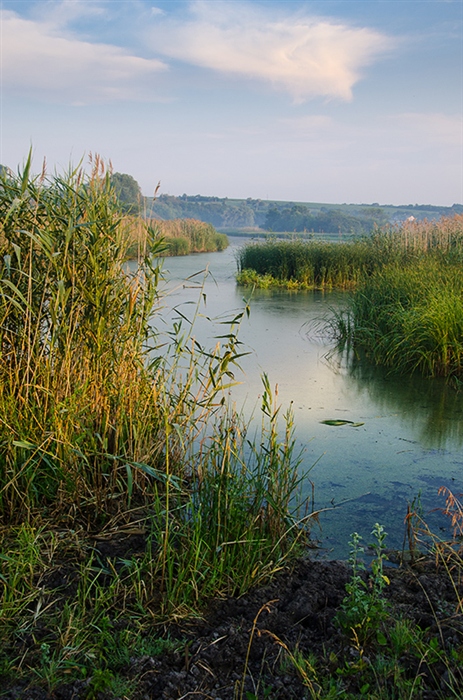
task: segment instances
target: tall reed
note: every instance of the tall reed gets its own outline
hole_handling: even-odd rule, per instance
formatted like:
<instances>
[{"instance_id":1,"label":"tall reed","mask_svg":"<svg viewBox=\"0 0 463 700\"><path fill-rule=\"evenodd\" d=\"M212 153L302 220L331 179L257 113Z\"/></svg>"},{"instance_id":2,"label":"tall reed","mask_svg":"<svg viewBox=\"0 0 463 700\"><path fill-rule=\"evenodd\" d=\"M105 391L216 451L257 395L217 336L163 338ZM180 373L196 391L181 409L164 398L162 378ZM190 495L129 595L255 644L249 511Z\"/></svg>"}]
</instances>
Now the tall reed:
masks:
<instances>
[{"instance_id":1,"label":"tall reed","mask_svg":"<svg viewBox=\"0 0 463 700\"><path fill-rule=\"evenodd\" d=\"M363 240L346 243L328 243L316 241L281 241L271 239L263 244L251 244L241 249L238 256L238 282L242 284L259 284L259 278L266 278L276 286L295 286L303 289L324 288L337 288L346 289L354 287L364 274L368 274L379 265L374 249L367 241Z\"/></svg>"},{"instance_id":2,"label":"tall reed","mask_svg":"<svg viewBox=\"0 0 463 700\"><path fill-rule=\"evenodd\" d=\"M162 220L152 219L147 222L140 217L126 217L124 222L130 232L131 242L129 250L129 257L137 257L139 250L145 248L147 239L146 234L147 228L146 223L160 237L164 238L164 256L189 255L187 254L225 250L228 245L228 239L226 235L218 232L211 224L193 219L186 219Z\"/></svg>"},{"instance_id":3,"label":"tall reed","mask_svg":"<svg viewBox=\"0 0 463 700\"><path fill-rule=\"evenodd\" d=\"M418 371L426 376L450 376L459 379L463 373L463 281L460 265L451 263L443 264L432 257L404 267L386 266L363 281L351 299L346 313L340 315L336 321L340 338L352 341L355 348L363 350L375 363L383 365L401 373Z\"/></svg>"},{"instance_id":4,"label":"tall reed","mask_svg":"<svg viewBox=\"0 0 463 700\"><path fill-rule=\"evenodd\" d=\"M162 332L162 301L157 292L165 243L151 227L146 228L146 242L132 273L126 263L131 238L103 163L97 157L88 178L79 169L62 176L31 177L31 157L18 177L3 174L0 185L0 519L10 526L47 520L48 526L80 523L93 530L108 522L127 522L139 517L152 543L145 565L152 575L152 593L162 591L160 606L166 613L182 605L187 607L215 591L240 591L276 568L292 551L307 529L297 525L298 458L293 453L292 419L289 413L283 421L286 431L282 440L277 436L278 413L272 402L269 382L264 385L263 426L255 441L249 440L248 428L226 401L242 352L237 332L244 311L230 318L228 330L212 350L200 347L183 312L169 330Z\"/></svg>"}]
</instances>

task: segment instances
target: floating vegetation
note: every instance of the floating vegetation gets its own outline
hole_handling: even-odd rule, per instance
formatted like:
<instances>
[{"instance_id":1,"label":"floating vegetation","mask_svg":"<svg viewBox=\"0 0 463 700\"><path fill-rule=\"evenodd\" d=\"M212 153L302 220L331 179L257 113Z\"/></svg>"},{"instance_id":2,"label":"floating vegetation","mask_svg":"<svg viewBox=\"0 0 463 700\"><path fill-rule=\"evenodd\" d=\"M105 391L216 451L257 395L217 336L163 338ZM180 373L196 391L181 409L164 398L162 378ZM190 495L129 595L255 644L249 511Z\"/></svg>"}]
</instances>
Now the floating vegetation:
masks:
<instances>
[{"instance_id":1,"label":"floating vegetation","mask_svg":"<svg viewBox=\"0 0 463 700\"><path fill-rule=\"evenodd\" d=\"M336 427L339 426L349 425L352 427L360 427L364 425L364 423L362 422L355 422L347 420L337 419L328 419L319 422L323 424Z\"/></svg>"}]
</instances>

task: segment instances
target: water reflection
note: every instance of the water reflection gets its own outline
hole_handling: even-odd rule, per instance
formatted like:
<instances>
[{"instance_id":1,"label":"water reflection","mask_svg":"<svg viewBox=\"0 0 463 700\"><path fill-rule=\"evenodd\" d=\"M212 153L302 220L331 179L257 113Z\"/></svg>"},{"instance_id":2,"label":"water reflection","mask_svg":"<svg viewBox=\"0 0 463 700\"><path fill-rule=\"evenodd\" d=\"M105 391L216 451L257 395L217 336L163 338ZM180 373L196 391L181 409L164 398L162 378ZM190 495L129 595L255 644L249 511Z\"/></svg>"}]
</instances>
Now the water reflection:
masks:
<instances>
[{"instance_id":1,"label":"water reflection","mask_svg":"<svg viewBox=\"0 0 463 700\"><path fill-rule=\"evenodd\" d=\"M377 406L380 412L395 412L423 446L429 448L445 449L449 447L457 448L463 446L463 393L452 388L444 379L426 379L419 376L397 376L382 368L375 367L365 359L356 357L352 352L349 357L344 356L338 359L338 367L344 366L346 370L346 382L349 382L350 390L359 397L367 395Z\"/></svg>"}]
</instances>

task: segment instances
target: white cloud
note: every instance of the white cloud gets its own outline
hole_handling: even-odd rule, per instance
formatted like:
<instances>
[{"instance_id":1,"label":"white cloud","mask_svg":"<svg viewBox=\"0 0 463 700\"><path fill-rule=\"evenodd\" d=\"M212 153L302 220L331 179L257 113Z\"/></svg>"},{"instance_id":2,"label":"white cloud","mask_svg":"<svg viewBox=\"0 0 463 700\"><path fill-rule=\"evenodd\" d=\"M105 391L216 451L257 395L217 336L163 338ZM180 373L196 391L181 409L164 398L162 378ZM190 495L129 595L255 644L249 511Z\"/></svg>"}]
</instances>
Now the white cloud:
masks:
<instances>
[{"instance_id":1,"label":"white cloud","mask_svg":"<svg viewBox=\"0 0 463 700\"><path fill-rule=\"evenodd\" d=\"M168 57L177 59L222 73L263 80L289 92L297 102L315 96L322 96L351 99L353 86L360 79L362 70L379 55L393 46L393 40L372 29L351 27L336 21L299 14L290 16L273 16L269 9L265 11L247 3L218 0L211 2L198 0L190 5L190 17L168 19L158 22L150 34L152 48Z\"/></svg>"},{"instance_id":2,"label":"white cloud","mask_svg":"<svg viewBox=\"0 0 463 700\"><path fill-rule=\"evenodd\" d=\"M147 59L132 55L123 49L112 45L79 40L61 29L58 36L56 18L54 22L25 19L10 11L1 11L0 16L2 39L1 55L2 61L2 89L21 95L26 94L41 98L76 104L131 99L145 99L150 81L155 74L166 69L166 64L156 59ZM80 11L80 3L75 3L74 12Z\"/></svg>"}]
</instances>

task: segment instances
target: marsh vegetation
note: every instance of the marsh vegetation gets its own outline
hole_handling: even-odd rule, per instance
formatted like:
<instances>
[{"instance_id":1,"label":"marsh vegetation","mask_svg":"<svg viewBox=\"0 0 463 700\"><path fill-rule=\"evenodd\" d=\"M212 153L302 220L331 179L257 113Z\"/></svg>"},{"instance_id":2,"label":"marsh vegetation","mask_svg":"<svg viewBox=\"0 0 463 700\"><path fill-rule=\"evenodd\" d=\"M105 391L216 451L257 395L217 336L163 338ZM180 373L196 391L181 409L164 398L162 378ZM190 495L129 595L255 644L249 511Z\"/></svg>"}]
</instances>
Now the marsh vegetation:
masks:
<instances>
[{"instance_id":1,"label":"marsh vegetation","mask_svg":"<svg viewBox=\"0 0 463 700\"><path fill-rule=\"evenodd\" d=\"M2 676L14 678L34 674L51 689L65 674L86 676L96 664L106 669L106 641L120 623L129 654L147 631L146 621L180 617L196 612L210 596L240 593L267 578L297 551L309 532L295 502L300 478L292 433L292 415L285 414L283 435L277 430L278 411L269 381L264 377L260 427L254 440L241 416L227 405L226 394L239 364L240 344L236 333L241 317L234 315L212 350L193 341L190 321L180 312L172 327L161 332L157 327L163 303L158 291L162 272L159 258L167 245L155 229L148 227L134 270L128 271L126 262L132 239L103 163L97 158L88 178L79 170L62 177L30 177L30 157L19 177L4 175L0 184L1 254L0 291L0 382L1 658ZM136 534L143 540L132 557L131 547L113 560L95 543ZM67 593L58 599L52 594L56 586ZM64 566L68 572L53 577Z\"/></svg>"},{"instance_id":2,"label":"marsh vegetation","mask_svg":"<svg viewBox=\"0 0 463 700\"><path fill-rule=\"evenodd\" d=\"M307 551L314 512L298 497L302 481L290 410L281 416L269 379L263 374L256 429L228 401L244 352L237 333L248 308L220 320L220 334L211 349L194 338L195 308L189 316L180 308L171 325L166 323L161 285L166 240L149 224L137 245L136 262L126 266L133 239L130 222L121 210L103 163L97 158L88 177L78 170L63 176L30 176L30 158L17 178L5 173L0 181L0 673L6 698L177 698L189 694L236 699L307 697L438 698L459 697L461 686L462 637L461 624L461 503L447 492L447 513L457 536L450 544L435 537L411 509L408 519L408 548L414 569L406 567L390 581L405 580L398 606L389 608L384 532L377 526L372 575L362 569L359 539L353 536L351 565L296 560ZM430 551L439 567L421 560L421 551ZM270 620L277 598L281 598L275 625ZM422 591L419 608L414 604L416 591Z\"/></svg>"},{"instance_id":3,"label":"marsh vegetation","mask_svg":"<svg viewBox=\"0 0 463 700\"><path fill-rule=\"evenodd\" d=\"M330 322L332 330L342 345L348 344L353 352L360 351L375 362L398 372L418 371L427 376L448 376L459 382L463 368L463 286L461 273L463 258L463 217L459 215L439 222L408 222L400 228L378 230L368 238L342 243L270 241L263 245L255 244L244 247L239 256L239 283L264 287L277 286L290 289L335 289L351 290L343 309Z\"/></svg>"},{"instance_id":4,"label":"marsh vegetation","mask_svg":"<svg viewBox=\"0 0 463 700\"><path fill-rule=\"evenodd\" d=\"M127 254L130 259L138 258L140 251L146 250L148 241L147 232L152 230L158 238L163 238L163 257L185 255L214 251L223 251L228 245L228 237L223 233L219 233L211 224L192 219L159 220L155 219L147 220L139 216L128 217L124 220L130 239L130 243Z\"/></svg>"}]
</instances>

